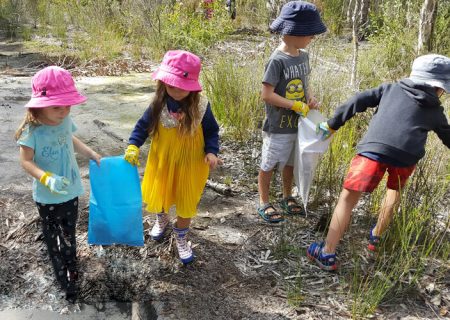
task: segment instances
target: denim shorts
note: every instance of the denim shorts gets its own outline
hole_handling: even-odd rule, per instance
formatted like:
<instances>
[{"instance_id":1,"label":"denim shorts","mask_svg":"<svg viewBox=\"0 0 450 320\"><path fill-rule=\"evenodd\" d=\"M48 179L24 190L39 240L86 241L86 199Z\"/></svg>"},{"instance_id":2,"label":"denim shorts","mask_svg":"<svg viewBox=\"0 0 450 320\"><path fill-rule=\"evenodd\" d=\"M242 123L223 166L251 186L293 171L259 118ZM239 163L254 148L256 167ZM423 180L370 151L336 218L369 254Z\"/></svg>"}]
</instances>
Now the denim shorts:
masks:
<instances>
[{"instance_id":1,"label":"denim shorts","mask_svg":"<svg viewBox=\"0 0 450 320\"><path fill-rule=\"evenodd\" d=\"M260 167L262 171L269 171L273 170L277 165L280 171L285 165L293 166L294 162L295 148L295 144L297 137L297 133L290 134L286 134L272 133L263 132L263 142L261 162Z\"/></svg>"}]
</instances>

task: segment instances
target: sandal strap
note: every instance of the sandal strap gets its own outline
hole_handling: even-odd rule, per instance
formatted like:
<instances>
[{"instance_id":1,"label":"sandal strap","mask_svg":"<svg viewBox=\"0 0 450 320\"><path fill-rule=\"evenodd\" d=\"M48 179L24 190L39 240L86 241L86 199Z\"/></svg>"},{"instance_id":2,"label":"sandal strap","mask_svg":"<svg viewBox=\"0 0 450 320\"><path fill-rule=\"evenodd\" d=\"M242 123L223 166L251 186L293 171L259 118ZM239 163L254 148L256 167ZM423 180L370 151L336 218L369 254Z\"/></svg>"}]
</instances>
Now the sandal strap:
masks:
<instances>
[{"instance_id":1,"label":"sandal strap","mask_svg":"<svg viewBox=\"0 0 450 320\"><path fill-rule=\"evenodd\" d=\"M292 196L289 196L285 198L282 199L282 201L285 201L288 205L289 200L290 201L296 202L294 203L298 205L298 202L296 198L291 195Z\"/></svg>"},{"instance_id":2,"label":"sandal strap","mask_svg":"<svg viewBox=\"0 0 450 320\"><path fill-rule=\"evenodd\" d=\"M272 203L267 203L262 206L258 207L258 210L264 211L264 213L267 209L271 208L275 210L273 211L276 211L276 209L273 205Z\"/></svg>"}]
</instances>

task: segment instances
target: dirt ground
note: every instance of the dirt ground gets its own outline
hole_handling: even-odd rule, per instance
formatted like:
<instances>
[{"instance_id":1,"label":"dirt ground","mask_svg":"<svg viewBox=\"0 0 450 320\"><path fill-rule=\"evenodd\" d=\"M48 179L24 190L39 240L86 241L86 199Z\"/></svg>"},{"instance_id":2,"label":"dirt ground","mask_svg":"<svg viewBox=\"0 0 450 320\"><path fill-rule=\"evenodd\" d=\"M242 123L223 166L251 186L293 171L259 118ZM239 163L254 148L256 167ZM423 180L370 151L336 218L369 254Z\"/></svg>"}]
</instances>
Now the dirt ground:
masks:
<instances>
[{"instance_id":1,"label":"dirt ground","mask_svg":"<svg viewBox=\"0 0 450 320\"><path fill-rule=\"evenodd\" d=\"M160 243L151 241L147 233L152 221L151 217L144 217L146 234L144 247L106 246L88 246L87 241L87 225L89 210L89 183L88 160L78 157L86 194L81 198L77 235L81 276L79 303L70 306L63 298L63 293L57 288L41 235L38 214L31 196L31 179L20 167L13 135L24 113L23 107L30 95L30 75L34 68L31 62L39 60L36 55L27 54L19 56L20 48L0 42L0 258L0 319L130 319L134 308L145 309L148 319L346 319L351 318L351 304L348 300L349 285L340 274L352 267L344 263L340 272L326 273L307 261L304 252L306 245L321 236L313 230L322 212L328 209L325 204L320 210L313 210L307 218L290 218L295 224L286 223L278 226L265 225L257 216L255 209L257 195L253 187L234 189L232 195L223 195L210 186L206 188L200 204L198 217L194 220L190 239L197 258L194 264L184 267L178 262L171 237ZM90 98L85 105L73 107L71 114L79 129L77 136L105 157L122 154L133 126L148 104L153 88L149 73L135 73L119 77L82 77L77 79L77 86ZM416 293L409 296L387 301L380 306L373 317L377 319L432 319L441 317L422 294ZM248 169L239 164L241 159L259 145L239 146L229 142L222 146L223 167L211 175L211 181L219 181L226 176L236 178L248 174ZM286 238L298 248L298 255L280 255L279 251ZM249 171L255 185L257 165L255 159L255 167ZM147 153L147 146L142 149L141 164ZM4 60L9 53L8 67ZM25 56L33 61L24 62Z\"/></svg>"}]
</instances>

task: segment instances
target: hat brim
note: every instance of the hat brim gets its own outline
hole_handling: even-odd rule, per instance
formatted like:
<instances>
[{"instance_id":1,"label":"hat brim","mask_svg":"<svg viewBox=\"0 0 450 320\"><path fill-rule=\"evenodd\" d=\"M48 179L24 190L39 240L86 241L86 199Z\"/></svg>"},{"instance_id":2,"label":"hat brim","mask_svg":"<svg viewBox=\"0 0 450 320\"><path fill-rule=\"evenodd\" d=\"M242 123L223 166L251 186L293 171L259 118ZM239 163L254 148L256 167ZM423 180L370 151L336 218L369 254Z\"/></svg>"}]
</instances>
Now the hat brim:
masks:
<instances>
[{"instance_id":1,"label":"hat brim","mask_svg":"<svg viewBox=\"0 0 450 320\"><path fill-rule=\"evenodd\" d=\"M32 97L28 103L23 107L28 108L43 108L55 106L55 107L62 106L72 106L76 105L81 104L87 101L87 97L82 95L77 92L67 93L55 96L46 96Z\"/></svg>"},{"instance_id":2,"label":"hat brim","mask_svg":"<svg viewBox=\"0 0 450 320\"><path fill-rule=\"evenodd\" d=\"M446 93L449 93L450 91L450 81L445 81L447 82L435 80L427 80L426 83L431 86L436 87L443 89Z\"/></svg>"},{"instance_id":3,"label":"hat brim","mask_svg":"<svg viewBox=\"0 0 450 320\"><path fill-rule=\"evenodd\" d=\"M198 92L203 90L198 80L183 78L163 70L159 69L151 74L153 80L159 80L168 85L184 90Z\"/></svg>"},{"instance_id":4,"label":"hat brim","mask_svg":"<svg viewBox=\"0 0 450 320\"><path fill-rule=\"evenodd\" d=\"M315 21L311 23L304 22L300 23L288 21L279 17L274 20L270 26L270 30L274 33L283 35L302 36L309 36L321 34L326 32L327 30L326 26L320 21Z\"/></svg>"},{"instance_id":5,"label":"hat brim","mask_svg":"<svg viewBox=\"0 0 450 320\"><path fill-rule=\"evenodd\" d=\"M419 75L413 74L411 74L409 78L414 82L419 83L424 83L430 86L439 88L443 89L446 93L450 93L450 80L445 81L445 80L428 79L430 78L428 77L424 77Z\"/></svg>"}]
</instances>

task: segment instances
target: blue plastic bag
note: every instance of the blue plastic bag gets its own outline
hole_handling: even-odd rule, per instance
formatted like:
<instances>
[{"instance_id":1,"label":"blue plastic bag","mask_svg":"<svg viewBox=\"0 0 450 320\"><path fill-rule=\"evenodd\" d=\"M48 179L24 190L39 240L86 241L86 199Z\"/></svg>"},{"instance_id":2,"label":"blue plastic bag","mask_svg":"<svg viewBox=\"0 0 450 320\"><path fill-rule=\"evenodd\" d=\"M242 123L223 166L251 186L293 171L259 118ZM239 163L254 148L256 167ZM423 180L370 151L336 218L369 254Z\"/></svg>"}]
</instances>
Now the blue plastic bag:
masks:
<instances>
[{"instance_id":1,"label":"blue plastic bag","mask_svg":"<svg viewBox=\"0 0 450 320\"><path fill-rule=\"evenodd\" d=\"M121 244L135 246L143 246L144 242L142 212L142 198L139 178L137 167L132 166L121 156L101 158L100 168L93 159L90 162L90 183L91 187L90 200L90 207L88 229L88 244L104 245Z\"/></svg>"}]
</instances>

